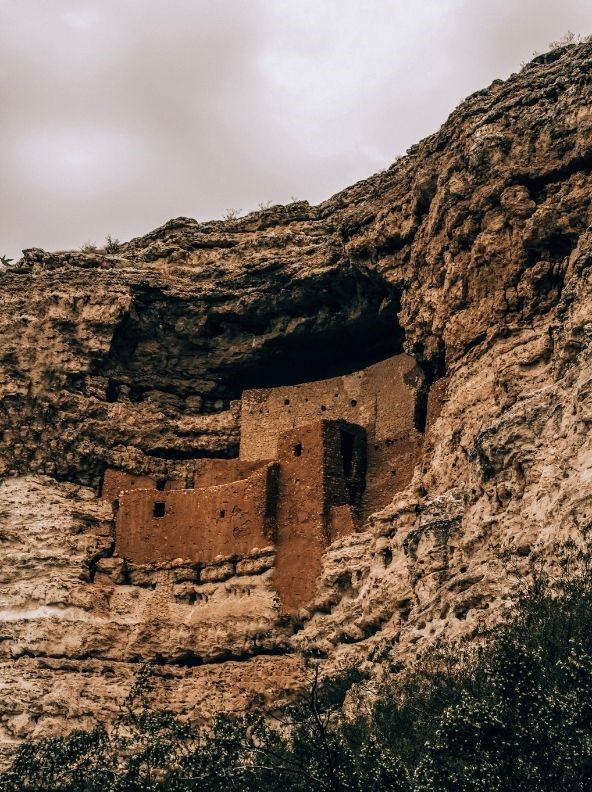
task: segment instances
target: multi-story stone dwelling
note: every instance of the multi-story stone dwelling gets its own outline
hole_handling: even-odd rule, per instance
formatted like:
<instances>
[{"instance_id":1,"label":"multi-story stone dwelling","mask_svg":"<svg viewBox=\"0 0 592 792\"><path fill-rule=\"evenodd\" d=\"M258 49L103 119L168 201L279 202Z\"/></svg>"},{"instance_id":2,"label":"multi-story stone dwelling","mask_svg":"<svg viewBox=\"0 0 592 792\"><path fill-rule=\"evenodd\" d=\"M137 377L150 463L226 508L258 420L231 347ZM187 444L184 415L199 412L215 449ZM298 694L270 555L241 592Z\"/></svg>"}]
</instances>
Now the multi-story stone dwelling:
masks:
<instances>
[{"instance_id":1,"label":"multi-story stone dwelling","mask_svg":"<svg viewBox=\"0 0 592 792\"><path fill-rule=\"evenodd\" d=\"M324 548L335 539L359 529L367 516L388 504L394 493L408 485L420 450L427 412L437 408L427 401L422 372L408 355L398 355L353 374L291 386L243 391L240 452L237 459L198 459L188 468L186 479L159 479L108 469L104 476L102 496L113 500L116 517L116 555L140 564L179 559L206 564L224 556L241 557L260 547L276 547L275 583L283 608L292 613L314 596Z\"/></svg>"}]
</instances>

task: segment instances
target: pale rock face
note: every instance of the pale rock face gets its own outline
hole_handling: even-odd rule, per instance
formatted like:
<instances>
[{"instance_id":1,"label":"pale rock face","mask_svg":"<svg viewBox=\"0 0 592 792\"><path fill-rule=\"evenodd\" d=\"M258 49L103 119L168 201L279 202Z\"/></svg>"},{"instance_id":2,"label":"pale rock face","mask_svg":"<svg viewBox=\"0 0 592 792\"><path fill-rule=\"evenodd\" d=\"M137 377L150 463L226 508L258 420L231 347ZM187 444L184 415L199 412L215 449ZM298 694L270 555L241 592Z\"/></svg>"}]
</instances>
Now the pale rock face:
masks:
<instances>
[{"instance_id":1,"label":"pale rock face","mask_svg":"<svg viewBox=\"0 0 592 792\"><path fill-rule=\"evenodd\" d=\"M60 734L74 727L88 726L95 715L109 716L123 699L140 661L155 659L169 668L165 685L181 709L203 717L215 709L240 710L253 695L275 698L299 677L302 661L296 656L284 656L287 635L279 623L277 596L271 584L273 553L265 549L241 561L230 575L220 574L225 562L208 567L212 581L197 585L187 581L193 570L182 563L130 570L127 582L120 579L121 560L108 557L99 559L92 582L88 574L98 553L109 551L113 544L111 507L87 488L36 475L6 479L0 486L0 513L2 517L2 568L0 574L0 611L2 664L0 738L8 747L22 736ZM232 662L253 655L251 662Z\"/></svg>"},{"instance_id":2,"label":"pale rock face","mask_svg":"<svg viewBox=\"0 0 592 792\"><path fill-rule=\"evenodd\" d=\"M535 563L557 568L562 545L584 546L592 526L592 243L591 234L592 46L582 44L541 56L505 83L499 81L463 102L438 133L419 144L387 171L351 187L316 208L300 202L225 222L203 224L181 218L123 246L119 254L28 251L15 269L1 276L0 483L0 741L8 753L23 737L63 733L112 715L142 661L158 662L157 691L160 702L192 717L276 701L307 678L302 658L308 652L324 658L328 670L357 659L371 671L385 661L398 668L438 641L470 637L496 622ZM106 464L141 474L171 474L191 456L235 455L239 436L241 389L294 383L354 370L404 350L415 357L431 383L446 373L446 392L440 416L428 424L412 483L358 532L327 548L317 597L291 621L282 615L273 583L273 548L263 548L244 558L223 558L200 572L184 560L135 567L114 557L112 509L95 495Z\"/></svg>"},{"instance_id":3,"label":"pale rock face","mask_svg":"<svg viewBox=\"0 0 592 792\"><path fill-rule=\"evenodd\" d=\"M592 438L590 432L588 389L591 377L592 314L581 310L580 301L592 298L592 282L589 265L583 278L566 279L566 302L576 299L559 320L539 322L450 371L447 400L427 439L423 468L418 466L412 488L396 497L392 505L372 518L364 541L346 540L328 551L319 603L335 602L330 614L315 614L294 640L300 648L318 647L330 657L346 653L362 659L404 658L442 638L447 640L472 635L477 627L494 623L518 584L529 576L532 564L541 562L556 573L564 547L586 548L592 526ZM352 585L346 595L339 595L345 573L352 570ZM359 641L354 648L349 642L353 638Z\"/></svg>"}]
</instances>

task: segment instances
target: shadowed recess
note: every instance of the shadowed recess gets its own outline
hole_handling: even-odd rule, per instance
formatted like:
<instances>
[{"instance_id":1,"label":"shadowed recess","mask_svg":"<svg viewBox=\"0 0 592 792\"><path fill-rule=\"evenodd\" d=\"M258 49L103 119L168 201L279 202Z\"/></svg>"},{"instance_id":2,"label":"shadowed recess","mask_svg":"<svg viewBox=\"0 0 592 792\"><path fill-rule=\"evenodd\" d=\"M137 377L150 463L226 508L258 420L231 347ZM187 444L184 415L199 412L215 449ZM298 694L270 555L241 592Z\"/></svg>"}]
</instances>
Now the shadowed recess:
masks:
<instances>
[{"instance_id":1,"label":"shadowed recess","mask_svg":"<svg viewBox=\"0 0 592 792\"><path fill-rule=\"evenodd\" d=\"M401 295L397 287L354 269L345 268L278 290L275 295L264 294L242 314L233 307L190 304L152 287L139 287L134 295L134 305L116 328L109 354L95 364L94 373L109 377L108 401L122 384L129 387L132 401L142 401L144 393L153 389L179 397L196 394L225 402L239 398L244 389L296 384L354 372L403 351L404 333L397 320Z\"/></svg>"}]
</instances>

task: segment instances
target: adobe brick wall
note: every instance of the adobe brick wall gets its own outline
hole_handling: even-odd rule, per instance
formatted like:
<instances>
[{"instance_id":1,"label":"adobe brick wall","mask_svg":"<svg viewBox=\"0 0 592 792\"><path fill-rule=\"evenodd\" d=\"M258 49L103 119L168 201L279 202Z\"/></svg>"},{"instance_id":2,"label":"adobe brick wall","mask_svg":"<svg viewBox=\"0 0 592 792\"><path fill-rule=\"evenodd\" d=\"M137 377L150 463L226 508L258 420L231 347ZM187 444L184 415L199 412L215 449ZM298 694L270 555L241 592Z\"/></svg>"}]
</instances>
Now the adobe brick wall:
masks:
<instances>
[{"instance_id":1,"label":"adobe brick wall","mask_svg":"<svg viewBox=\"0 0 592 792\"><path fill-rule=\"evenodd\" d=\"M344 420L365 428L368 436L368 448L366 488L362 501L362 519L387 505L395 492L405 488L411 479L414 466L413 459L421 453L422 434L416 430L415 421L417 401L424 382L423 374L412 357L402 353L354 374L299 385L257 390L246 390L243 394L241 426L240 459L251 460L277 458L278 437L293 428L321 419Z\"/></svg>"},{"instance_id":2,"label":"adobe brick wall","mask_svg":"<svg viewBox=\"0 0 592 792\"><path fill-rule=\"evenodd\" d=\"M129 474L123 471L111 468L107 468L104 473L101 489L101 499L113 501L119 496L120 492L135 489L156 489L156 480L148 476L138 476Z\"/></svg>"},{"instance_id":3,"label":"adobe brick wall","mask_svg":"<svg viewBox=\"0 0 592 792\"><path fill-rule=\"evenodd\" d=\"M132 489L120 494L116 525L116 554L135 563L142 564L180 558L203 563L213 562L219 555L245 555L257 547L261 548L269 545L274 541L277 464L268 464L241 481L205 488L163 491ZM154 515L155 503L163 504L164 515L160 517Z\"/></svg>"},{"instance_id":4,"label":"adobe brick wall","mask_svg":"<svg viewBox=\"0 0 592 792\"><path fill-rule=\"evenodd\" d=\"M117 471L106 471L103 492L114 498L120 493L116 533L116 553L139 565L181 558L201 564L211 563L218 556L239 556L274 542L277 550L275 582L284 611L293 612L314 597L324 549L332 541L357 529L368 515L385 507L397 491L406 487L421 456L423 435L415 426L418 400L425 381L413 358L402 354L354 374L290 387L244 391L239 459L202 459L193 464L195 489L175 490L186 482L177 481L157 482L151 477L136 477ZM428 402L428 424L436 413L443 398L442 386L432 389ZM162 516L154 511L156 503L162 511Z\"/></svg>"},{"instance_id":5,"label":"adobe brick wall","mask_svg":"<svg viewBox=\"0 0 592 792\"><path fill-rule=\"evenodd\" d=\"M199 460L195 463L194 480L194 486L200 488L219 485L236 481L243 480L272 460L256 461L246 461L239 459L224 459L208 458Z\"/></svg>"},{"instance_id":6,"label":"adobe brick wall","mask_svg":"<svg viewBox=\"0 0 592 792\"><path fill-rule=\"evenodd\" d=\"M116 554L135 564L157 563L177 558L206 565L220 556L241 556L275 541L277 553L275 583L284 610L293 612L313 597L320 571L322 552L329 542L354 530L359 521L366 469L366 433L364 429L344 421L319 420L283 433L278 444L278 463L237 460L201 460L196 467L196 489L157 490L152 479L150 489L133 487L121 493L121 486L127 483L138 485L143 481L114 471L105 479L116 491L119 502L116 524Z\"/></svg>"},{"instance_id":7,"label":"adobe brick wall","mask_svg":"<svg viewBox=\"0 0 592 792\"><path fill-rule=\"evenodd\" d=\"M280 465L276 544L276 568L274 582L284 610L293 612L313 597L321 568L321 555L327 539L325 535L323 473L325 458L323 443L323 430L321 422L284 432L279 438L277 451Z\"/></svg>"},{"instance_id":8,"label":"adobe brick wall","mask_svg":"<svg viewBox=\"0 0 592 792\"><path fill-rule=\"evenodd\" d=\"M284 432L278 440L279 480L279 493L277 509L276 560L275 584L284 610L294 612L314 597L321 568L322 553L331 540L354 530L358 509L349 504L352 484L359 489L365 474L365 430L347 422L318 421ZM353 441L353 452L350 476L345 476L340 443L342 431L350 434ZM332 507L337 507L341 510L334 513Z\"/></svg>"},{"instance_id":9,"label":"adobe brick wall","mask_svg":"<svg viewBox=\"0 0 592 792\"><path fill-rule=\"evenodd\" d=\"M276 459L278 436L294 427L322 419L347 421L362 426L378 441L415 429L414 418L417 393L423 384L423 375L413 358L403 353L352 374L304 384L266 389L244 390L242 400L240 458L244 460Z\"/></svg>"},{"instance_id":10,"label":"adobe brick wall","mask_svg":"<svg viewBox=\"0 0 592 792\"><path fill-rule=\"evenodd\" d=\"M392 500L394 493L405 489L411 480L416 465L421 456L424 437L422 433L414 430L393 439L369 442L368 447L367 483L362 502L362 513L363 519L387 506Z\"/></svg>"},{"instance_id":11,"label":"adobe brick wall","mask_svg":"<svg viewBox=\"0 0 592 792\"><path fill-rule=\"evenodd\" d=\"M366 484L367 462L367 435L364 428L344 421L322 421L322 433L324 449L323 487L325 508L324 515L328 541L333 541L329 528L331 507L336 506L348 505L353 507L351 513L355 525L359 525L362 512L363 496Z\"/></svg>"},{"instance_id":12,"label":"adobe brick wall","mask_svg":"<svg viewBox=\"0 0 592 792\"><path fill-rule=\"evenodd\" d=\"M330 529L331 541L344 538L354 532L356 528L358 520L354 507L344 504L330 507Z\"/></svg>"},{"instance_id":13,"label":"adobe brick wall","mask_svg":"<svg viewBox=\"0 0 592 792\"><path fill-rule=\"evenodd\" d=\"M104 473L101 488L101 499L113 501L118 498L119 494L123 491L138 489L157 489L157 485L166 491L180 489L184 489L186 485L185 480L179 479L167 479L159 478L143 475L138 475L130 474L124 471L111 468L107 468Z\"/></svg>"}]
</instances>

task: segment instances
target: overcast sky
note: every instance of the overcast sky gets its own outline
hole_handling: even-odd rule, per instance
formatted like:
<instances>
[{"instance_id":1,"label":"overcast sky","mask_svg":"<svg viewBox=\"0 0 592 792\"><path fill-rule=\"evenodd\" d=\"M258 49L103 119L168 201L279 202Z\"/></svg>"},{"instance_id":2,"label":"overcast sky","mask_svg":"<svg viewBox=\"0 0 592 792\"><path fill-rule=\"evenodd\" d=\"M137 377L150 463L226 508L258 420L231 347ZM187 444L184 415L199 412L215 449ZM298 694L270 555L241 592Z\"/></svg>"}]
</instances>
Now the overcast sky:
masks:
<instances>
[{"instance_id":1,"label":"overcast sky","mask_svg":"<svg viewBox=\"0 0 592 792\"><path fill-rule=\"evenodd\" d=\"M102 244L107 233L123 240L145 233L179 215L208 219L220 217L230 208L247 211L264 202L285 203L296 197L317 203L345 186L384 167L416 141L437 129L462 98L499 77L504 78L569 29L581 34L592 33L592 0L0 0L0 253L16 257L24 247L74 248L90 240Z\"/></svg>"}]
</instances>

